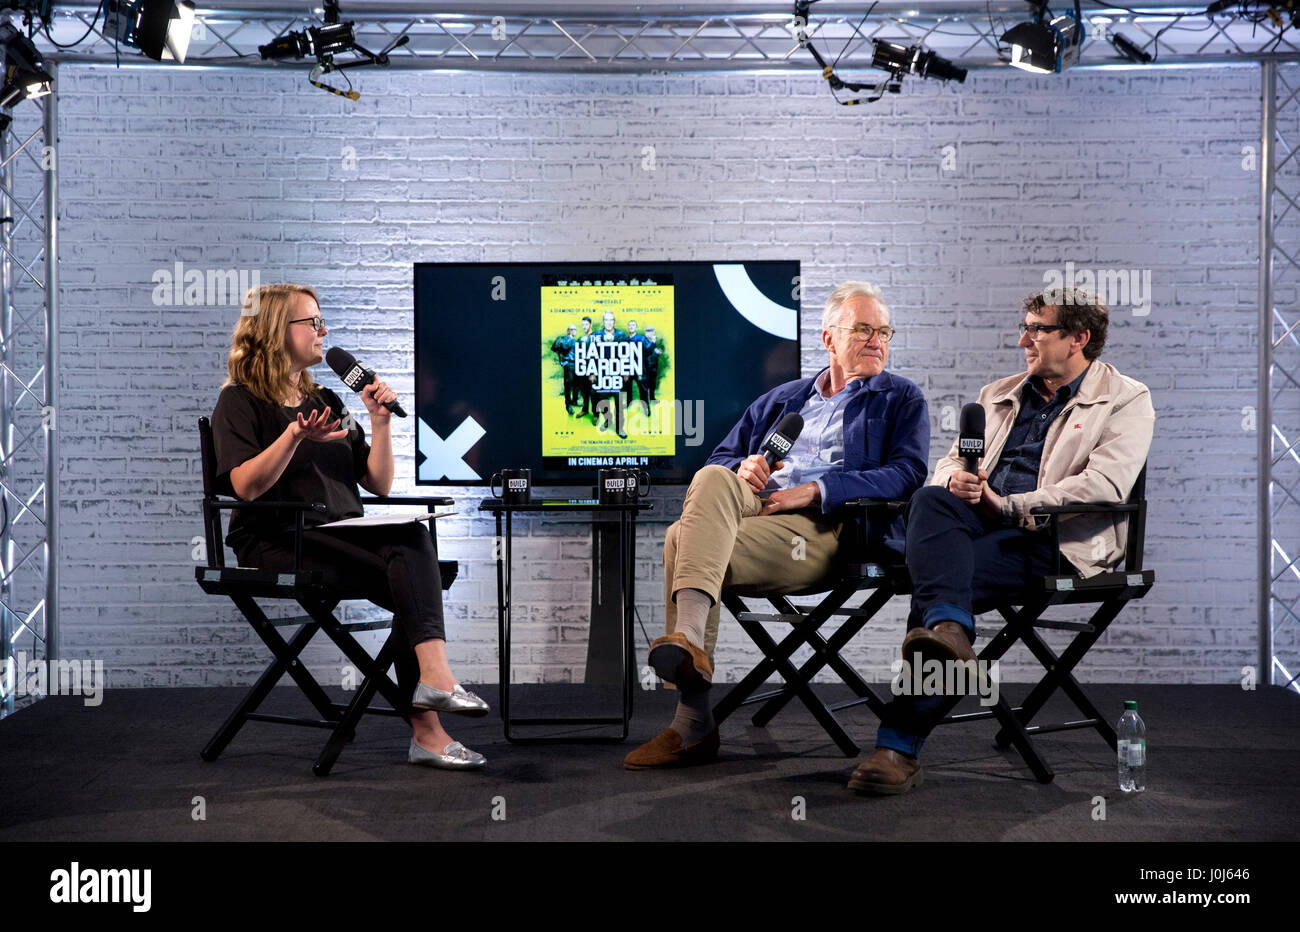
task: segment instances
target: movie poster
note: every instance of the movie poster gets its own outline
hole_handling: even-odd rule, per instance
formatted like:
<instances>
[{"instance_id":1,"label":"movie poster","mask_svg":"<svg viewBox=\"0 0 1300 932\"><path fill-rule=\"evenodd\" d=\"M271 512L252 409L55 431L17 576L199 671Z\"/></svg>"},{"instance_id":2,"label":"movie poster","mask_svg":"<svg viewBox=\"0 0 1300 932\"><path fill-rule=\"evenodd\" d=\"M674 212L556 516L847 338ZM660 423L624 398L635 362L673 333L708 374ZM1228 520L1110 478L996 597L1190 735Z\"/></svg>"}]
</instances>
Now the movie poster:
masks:
<instances>
[{"instance_id":1,"label":"movie poster","mask_svg":"<svg viewBox=\"0 0 1300 932\"><path fill-rule=\"evenodd\" d=\"M638 463L642 457L674 455L675 449L673 350L674 340L674 288L669 276L597 281L547 275L541 287L542 358L541 375L542 456L616 458L617 462Z\"/></svg>"}]
</instances>

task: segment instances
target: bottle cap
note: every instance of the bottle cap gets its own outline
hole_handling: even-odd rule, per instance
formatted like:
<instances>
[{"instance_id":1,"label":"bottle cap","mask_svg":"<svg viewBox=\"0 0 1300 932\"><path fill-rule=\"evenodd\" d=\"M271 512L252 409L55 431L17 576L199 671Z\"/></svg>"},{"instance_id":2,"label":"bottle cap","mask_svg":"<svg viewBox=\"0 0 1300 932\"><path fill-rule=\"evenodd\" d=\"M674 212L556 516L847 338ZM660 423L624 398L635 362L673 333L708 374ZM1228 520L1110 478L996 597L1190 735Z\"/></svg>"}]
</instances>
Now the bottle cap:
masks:
<instances>
[{"instance_id":1,"label":"bottle cap","mask_svg":"<svg viewBox=\"0 0 1300 932\"><path fill-rule=\"evenodd\" d=\"M1137 710L1137 700L1124 700L1124 708L1127 710Z\"/></svg>"}]
</instances>

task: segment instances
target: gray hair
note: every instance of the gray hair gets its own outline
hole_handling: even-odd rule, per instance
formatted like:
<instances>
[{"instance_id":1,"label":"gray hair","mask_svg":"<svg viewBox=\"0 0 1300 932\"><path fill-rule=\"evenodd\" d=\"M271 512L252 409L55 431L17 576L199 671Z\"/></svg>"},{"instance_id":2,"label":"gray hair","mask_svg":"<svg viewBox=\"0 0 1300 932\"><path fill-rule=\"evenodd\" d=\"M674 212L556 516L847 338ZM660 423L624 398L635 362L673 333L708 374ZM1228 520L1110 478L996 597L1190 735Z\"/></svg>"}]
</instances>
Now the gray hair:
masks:
<instances>
[{"instance_id":1,"label":"gray hair","mask_svg":"<svg viewBox=\"0 0 1300 932\"><path fill-rule=\"evenodd\" d=\"M822 330L828 330L840 320L843 305L851 296L860 295L869 297L878 303L887 315L891 312L883 300L882 293L878 287L863 281L846 281L835 288L828 297L822 316Z\"/></svg>"}]
</instances>

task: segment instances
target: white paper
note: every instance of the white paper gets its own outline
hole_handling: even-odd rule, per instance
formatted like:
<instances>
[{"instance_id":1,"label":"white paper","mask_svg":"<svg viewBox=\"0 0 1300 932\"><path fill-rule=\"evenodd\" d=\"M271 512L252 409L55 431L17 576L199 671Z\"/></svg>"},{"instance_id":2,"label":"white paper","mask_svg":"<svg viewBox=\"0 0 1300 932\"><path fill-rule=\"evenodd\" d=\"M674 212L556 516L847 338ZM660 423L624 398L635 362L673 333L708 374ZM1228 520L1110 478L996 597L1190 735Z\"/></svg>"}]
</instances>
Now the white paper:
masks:
<instances>
[{"instance_id":1,"label":"white paper","mask_svg":"<svg viewBox=\"0 0 1300 932\"><path fill-rule=\"evenodd\" d=\"M320 528L343 527L347 526L370 527L402 524L430 520L446 516L451 516L455 512L425 513L412 514L396 514L368 515L357 518L345 519L315 526Z\"/></svg>"}]
</instances>

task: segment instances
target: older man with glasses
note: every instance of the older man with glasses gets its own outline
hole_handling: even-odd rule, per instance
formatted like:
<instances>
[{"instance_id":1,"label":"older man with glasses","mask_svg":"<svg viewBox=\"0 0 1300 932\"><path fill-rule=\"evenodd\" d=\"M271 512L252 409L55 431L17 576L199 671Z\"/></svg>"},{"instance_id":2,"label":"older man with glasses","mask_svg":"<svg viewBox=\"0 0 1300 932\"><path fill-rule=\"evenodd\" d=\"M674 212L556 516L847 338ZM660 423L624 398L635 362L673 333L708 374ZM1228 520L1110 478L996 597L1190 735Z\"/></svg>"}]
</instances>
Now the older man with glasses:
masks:
<instances>
[{"instance_id":1,"label":"older man with glasses","mask_svg":"<svg viewBox=\"0 0 1300 932\"><path fill-rule=\"evenodd\" d=\"M1027 371L985 385L977 398L986 415L985 454L977 474L966 472L956 444L937 467L932 482L913 496L908 507L905 553L913 585L911 612L902 652L912 671L928 661L974 663L974 613L986 610L1007 593L1022 590L1031 579L1051 572L1055 556L1054 545L1030 512L1033 507L1093 501L1124 501L1146 461L1153 433L1154 413L1148 387L1098 360L1106 341L1108 311L1095 295L1077 291L1039 292L1026 299L1018 344L1025 354ZM923 772L917 757L944 697L895 696L882 719L874 752L854 772L848 786L867 795L897 795L922 782ZM1108 516L1076 515L1060 523L1060 554L1084 578L1113 568L1124 556L1123 526Z\"/></svg>"},{"instance_id":2,"label":"older man with glasses","mask_svg":"<svg viewBox=\"0 0 1300 932\"><path fill-rule=\"evenodd\" d=\"M829 571L844 520L842 504L855 497L907 498L924 483L929 442L928 409L918 386L885 370L894 329L879 290L863 282L845 282L831 293L823 314L821 338L829 363L816 377L785 383L755 401L694 477L686 495L680 520L669 527L664 546L666 634L652 643L648 663L681 693L677 710L668 728L624 758L626 769L645 769L705 763L716 758L720 739L711 715L712 650L716 640L721 590L794 592L821 581ZM800 413L805 426L786 456L772 471L760 450L772 429L787 414Z\"/></svg>"}]
</instances>

